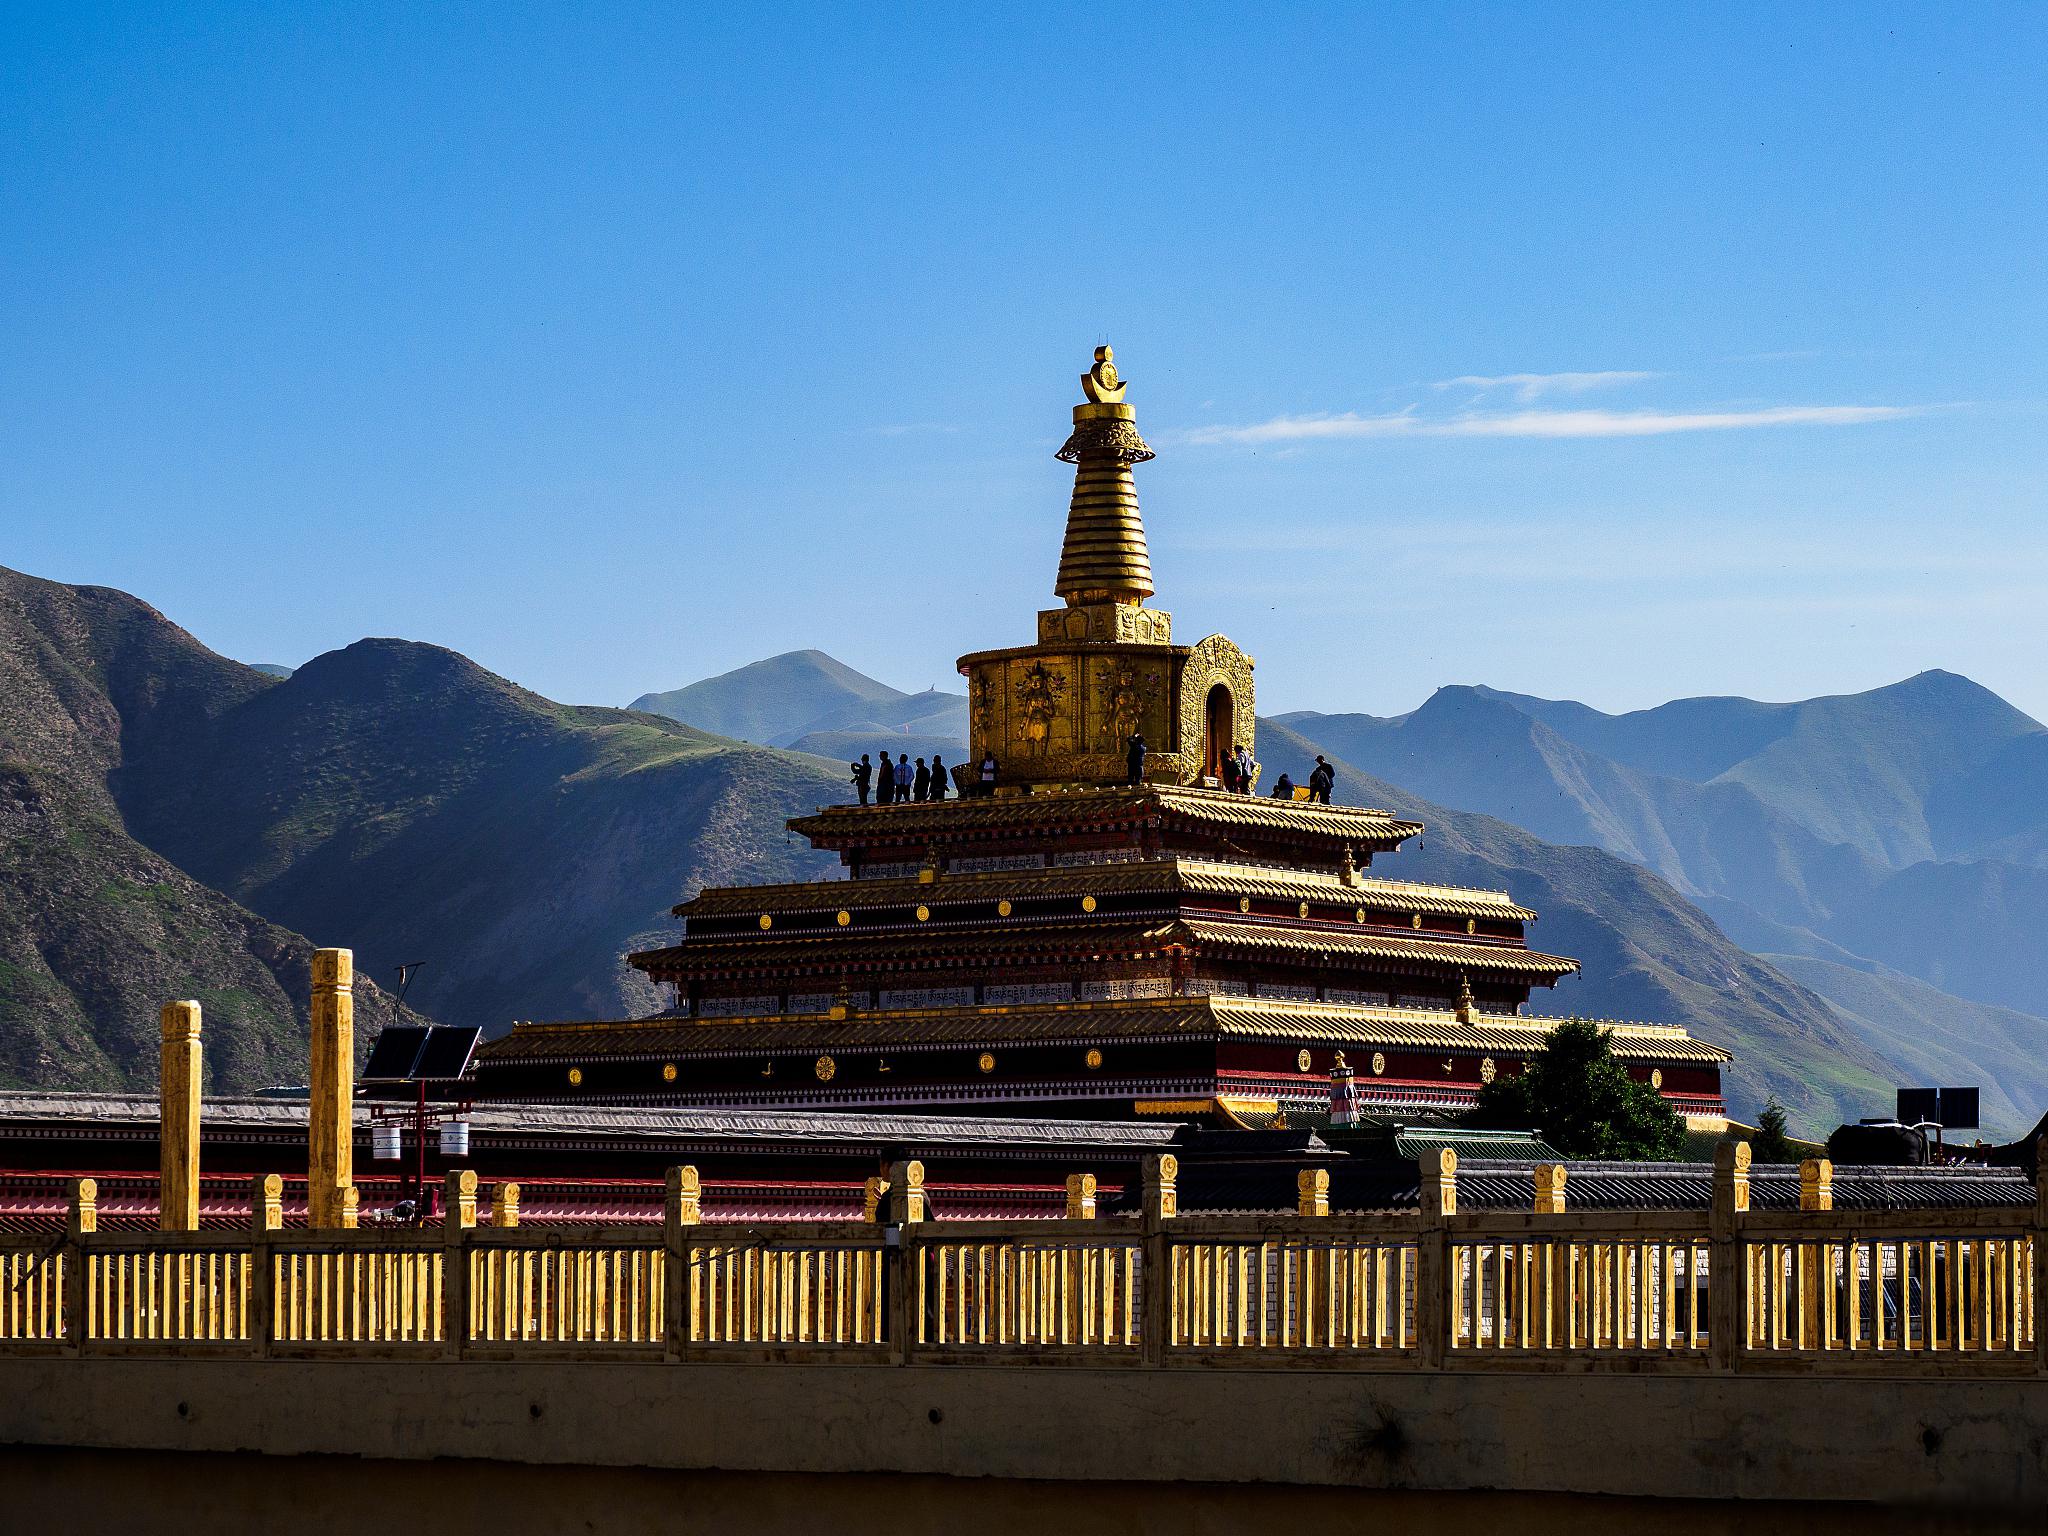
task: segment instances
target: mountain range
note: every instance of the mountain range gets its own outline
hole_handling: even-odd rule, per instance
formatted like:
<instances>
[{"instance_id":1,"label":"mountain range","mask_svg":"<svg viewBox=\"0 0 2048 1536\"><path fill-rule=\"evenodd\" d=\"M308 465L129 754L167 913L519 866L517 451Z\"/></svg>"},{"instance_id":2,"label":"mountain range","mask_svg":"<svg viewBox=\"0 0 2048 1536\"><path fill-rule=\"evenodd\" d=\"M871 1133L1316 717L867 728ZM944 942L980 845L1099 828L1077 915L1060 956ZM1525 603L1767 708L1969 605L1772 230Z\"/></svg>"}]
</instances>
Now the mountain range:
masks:
<instances>
[{"instance_id":1,"label":"mountain range","mask_svg":"<svg viewBox=\"0 0 2048 1536\"><path fill-rule=\"evenodd\" d=\"M781 823L846 793L837 733L915 741L914 726L960 751L959 698L889 689L816 652L800 652L644 701L704 717L556 704L441 648L397 639L365 639L279 676L219 657L137 598L0 573L0 1079L21 1084L146 1086L154 1077L156 1003L197 994L209 1007L209 1069L216 1087L246 1087L302 1074L306 954L315 941L356 949L366 1037L391 1007L374 983L402 962L425 961L407 1001L428 1016L501 1030L517 1017L629 1017L665 1002L620 956L674 930L667 908L705 884L800 877L832 868ZM1735 787L1763 808L1697 827L1677 807L1734 799L1719 779L1800 730L1755 731L1753 750L1717 765L1709 724L1700 742L1637 736L1628 762L1578 740L1509 696L1448 689L1498 736L1540 743L1549 783L1511 753L1495 754L1519 798L1505 804L1451 747L1474 733L1449 730L1436 753L1390 748L1409 724L1324 715L1264 723L1259 744L1272 773L1323 752L1342 761L1338 795L1423 819L1430 831L1381 873L1507 889L1543 913L1536 941L1586 962L1541 1010L1676 1020L1738 1051L1727 1084L1739 1115L1776 1091L1810 1130L1883 1107L1897 1080L1983 1081L1988 1119L2003 1127L2029 1121L2039 1100L2040 1019L1994 999L1963 1003L1903 961L1882 961L1799 918L1854 884L1867 863L1905 875L1920 848L1885 807L1918 803L1937 874L1959 844L2024 876L2032 822L1973 804L1967 786L2026 784L2030 732L2019 716L1989 752L1922 749L1893 800L1766 799L1761 767ZM1781 961L1740 948L1716 919L1741 908ZM1787 872L1792 894L1766 888L1767 851ZM705 721L773 740L737 741ZM830 760L800 749L831 740Z\"/></svg>"},{"instance_id":2,"label":"mountain range","mask_svg":"<svg viewBox=\"0 0 2048 1536\"><path fill-rule=\"evenodd\" d=\"M1280 718L1316 750L1371 769L1418 794L1503 818L1550 841L1597 846L1659 874L1741 944L1830 1001L1863 1042L1912 1080L1983 1084L2001 1125L2015 1125L2048 1097L2048 1030L2030 940L2048 917L2048 730L1975 682L1933 670L1867 693L1778 704L1735 698L1688 699L1625 715L1479 687L1445 687L1404 717L1301 713Z\"/></svg>"},{"instance_id":3,"label":"mountain range","mask_svg":"<svg viewBox=\"0 0 2048 1536\"><path fill-rule=\"evenodd\" d=\"M860 673L818 650L788 652L676 690L642 695L630 705L728 737L846 761L883 752L917 758L938 753L958 764L966 755L967 703L965 695L932 690L906 694Z\"/></svg>"},{"instance_id":4,"label":"mountain range","mask_svg":"<svg viewBox=\"0 0 2048 1536\"><path fill-rule=\"evenodd\" d=\"M277 677L219 656L143 602L107 589L66 586L0 570L0 1084L151 1088L157 1073L157 1006L166 998L196 996L205 1004L208 1083L221 1090L304 1080L309 954L315 942L355 949L359 1042L392 1017L379 981L405 962L424 961L407 1001L435 1019L504 1028L514 1015L612 1017L651 1010L664 1000L620 958L628 948L675 931L667 908L705 882L788 876L822 864L781 822L837 794L839 780L814 759L746 746L645 713L554 705L437 646L367 639Z\"/></svg>"}]
</instances>

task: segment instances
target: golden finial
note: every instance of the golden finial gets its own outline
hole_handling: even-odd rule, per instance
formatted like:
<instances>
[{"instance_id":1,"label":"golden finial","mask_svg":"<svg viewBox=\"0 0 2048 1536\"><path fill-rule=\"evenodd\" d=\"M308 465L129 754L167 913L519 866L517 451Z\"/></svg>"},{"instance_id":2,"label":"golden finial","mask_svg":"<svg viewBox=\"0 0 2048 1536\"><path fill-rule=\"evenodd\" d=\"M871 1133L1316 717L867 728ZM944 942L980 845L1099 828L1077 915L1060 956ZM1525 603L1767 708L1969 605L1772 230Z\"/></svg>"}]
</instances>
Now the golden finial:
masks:
<instances>
[{"instance_id":1,"label":"golden finial","mask_svg":"<svg viewBox=\"0 0 2048 1536\"><path fill-rule=\"evenodd\" d=\"M1096 348L1094 354L1095 362L1093 367L1081 377L1082 387L1089 401L1095 404L1123 402L1126 385L1120 378L1113 361L1113 349L1105 344Z\"/></svg>"},{"instance_id":2,"label":"golden finial","mask_svg":"<svg viewBox=\"0 0 2048 1536\"><path fill-rule=\"evenodd\" d=\"M1476 1002L1469 985L1469 980L1465 973L1460 971L1460 992L1456 1010L1456 1017L1459 1023L1472 1024L1476 1022L1477 1013Z\"/></svg>"}]
</instances>

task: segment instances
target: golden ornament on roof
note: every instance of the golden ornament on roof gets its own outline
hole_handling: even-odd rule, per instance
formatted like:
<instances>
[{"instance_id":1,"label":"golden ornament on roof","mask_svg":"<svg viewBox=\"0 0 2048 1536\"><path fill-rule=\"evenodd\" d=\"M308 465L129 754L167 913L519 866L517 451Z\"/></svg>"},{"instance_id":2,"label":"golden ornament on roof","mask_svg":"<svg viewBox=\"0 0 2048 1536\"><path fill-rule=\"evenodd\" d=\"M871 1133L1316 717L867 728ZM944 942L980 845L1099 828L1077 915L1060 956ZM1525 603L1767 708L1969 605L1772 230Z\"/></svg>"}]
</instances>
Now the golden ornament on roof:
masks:
<instances>
[{"instance_id":1,"label":"golden ornament on roof","mask_svg":"<svg viewBox=\"0 0 2048 1536\"><path fill-rule=\"evenodd\" d=\"M1113 349L1106 344L1095 348L1093 367L1080 378L1086 398L1094 404L1122 402L1127 385L1120 378L1113 361Z\"/></svg>"}]
</instances>

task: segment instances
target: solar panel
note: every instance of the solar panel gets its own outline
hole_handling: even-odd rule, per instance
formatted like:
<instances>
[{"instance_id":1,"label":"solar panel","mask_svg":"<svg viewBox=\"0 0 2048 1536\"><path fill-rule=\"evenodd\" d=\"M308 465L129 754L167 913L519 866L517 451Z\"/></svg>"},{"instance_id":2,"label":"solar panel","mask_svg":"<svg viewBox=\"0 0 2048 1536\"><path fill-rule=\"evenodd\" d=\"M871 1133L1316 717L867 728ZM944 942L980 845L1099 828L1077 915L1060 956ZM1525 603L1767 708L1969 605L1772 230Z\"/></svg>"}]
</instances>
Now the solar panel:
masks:
<instances>
[{"instance_id":1,"label":"solar panel","mask_svg":"<svg viewBox=\"0 0 2048 1536\"><path fill-rule=\"evenodd\" d=\"M416 1065L427 1046L430 1028L414 1026L394 1026L385 1028L376 1039L360 1078L363 1083L386 1082L408 1082L414 1079Z\"/></svg>"},{"instance_id":2,"label":"solar panel","mask_svg":"<svg viewBox=\"0 0 2048 1536\"><path fill-rule=\"evenodd\" d=\"M1940 1120L1945 1129L1975 1129L1979 1127L1980 1095L1978 1087L1945 1087L1940 1090Z\"/></svg>"},{"instance_id":3,"label":"solar panel","mask_svg":"<svg viewBox=\"0 0 2048 1536\"><path fill-rule=\"evenodd\" d=\"M430 1029L424 1048L413 1068L414 1078L434 1082L443 1082L462 1078L481 1037L480 1027L435 1026Z\"/></svg>"}]
</instances>

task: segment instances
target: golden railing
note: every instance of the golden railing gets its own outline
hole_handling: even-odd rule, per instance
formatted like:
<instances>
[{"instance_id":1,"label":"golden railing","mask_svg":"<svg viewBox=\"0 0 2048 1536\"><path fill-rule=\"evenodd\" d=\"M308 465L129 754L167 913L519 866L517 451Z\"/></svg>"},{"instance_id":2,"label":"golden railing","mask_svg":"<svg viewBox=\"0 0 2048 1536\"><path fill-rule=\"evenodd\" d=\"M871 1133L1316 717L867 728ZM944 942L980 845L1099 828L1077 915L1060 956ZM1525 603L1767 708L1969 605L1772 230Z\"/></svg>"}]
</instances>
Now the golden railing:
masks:
<instances>
[{"instance_id":1,"label":"golden railing","mask_svg":"<svg viewBox=\"0 0 2048 1536\"><path fill-rule=\"evenodd\" d=\"M1889 1370L1910 1359L1924 1359L1933 1367L1959 1358L2032 1370L2041 1328L2040 1232L2032 1211L1995 1209L1958 1212L1843 1212L1758 1213L1744 1224L1744 1350L1764 1360L1878 1364Z\"/></svg>"},{"instance_id":2,"label":"golden railing","mask_svg":"<svg viewBox=\"0 0 2048 1536\"><path fill-rule=\"evenodd\" d=\"M908 1236L907 1265L917 1298L915 1343L921 1350L1030 1352L1128 1350L1137 1347L1142 1249L1132 1222L1076 1217L1055 1223L1039 1220L928 1223Z\"/></svg>"},{"instance_id":3,"label":"golden railing","mask_svg":"<svg viewBox=\"0 0 2048 1536\"><path fill-rule=\"evenodd\" d=\"M645 1228L635 1229L629 1238L614 1227L476 1230L467 1241L468 1340L475 1345L607 1346L660 1352L665 1336L666 1255L658 1234L650 1241Z\"/></svg>"},{"instance_id":4,"label":"golden railing","mask_svg":"<svg viewBox=\"0 0 2048 1536\"><path fill-rule=\"evenodd\" d=\"M726 1359L944 1363L952 1361L1353 1368L1956 1374L2048 1373L2048 1176L2028 1206L1835 1211L1827 1163L1805 1165L1799 1210L1749 1211L1747 1148L1727 1147L1715 1168L1708 1211L1567 1210L1562 1166L1537 1166L1534 1209L1459 1212L1455 1156L1439 1151L1420 1163L1420 1210L1330 1214L1327 1171L1302 1172L1296 1214L1180 1217L1173 1157L1149 1159L1137 1216L1097 1215L1091 1176L1070 1179L1064 1220L932 1221L916 1162L869 1181L864 1221L757 1223L703 1222L695 1170L672 1169L664 1225L520 1226L515 1185L497 1188L488 1225L479 1225L474 1174L449 1176L443 1227L284 1231L273 1178L258 1181L249 1231L98 1233L92 1180L75 1180L67 1232L51 1240L0 1240L0 1351L15 1353Z\"/></svg>"},{"instance_id":5,"label":"golden railing","mask_svg":"<svg viewBox=\"0 0 2048 1536\"><path fill-rule=\"evenodd\" d=\"M1170 1350L1295 1351L1385 1354L1414 1350L1416 1339L1416 1287L1420 1249L1414 1218L1399 1216L1334 1219L1314 1216L1260 1221L1256 1232L1246 1233L1243 1220L1193 1219L1178 1223L1167 1249L1169 1306L1167 1346ZM1333 1235L1331 1227L1351 1229L1345 1236Z\"/></svg>"},{"instance_id":6,"label":"golden railing","mask_svg":"<svg viewBox=\"0 0 2048 1536\"><path fill-rule=\"evenodd\" d=\"M57 1342L65 1338L69 1326L65 1314L68 1272L76 1257L61 1241L22 1242L10 1239L0 1242L0 1341L15 1343Z\"/></svg>"},{"instance_id":7,"label":"golden railing","mask_svg":"<svg viewBox=\"0 0 2048 1536\"><path fill-rule=\"evenodd\" d=\"M854 1223L808 1223L789 1227L698 1225L688 1229L682 1255L685 1291L681 1313L682 1343L693 1349L726 1346L745 1348L880 1345L887 1333L883 1238L877 1226Z\"/></svg>"},{"instance_id":8,"label":"golden railing","mask_svg":"<svg viewBox=\"0 0 2048 1536\"><path fill-rule=\"evenodd\" d=\"M1712 1245L1703 1227L1687 1233L1682 1212L1588 1214L1574 1219L1568 1235L1543 1230L1555 1217L1470 1217L1450 1244L1449 1348L1456 1352L1497 1356L1576 1355L1596 1357L1647 1356L1704 1362L1710 1328L1708 1301Z\"/></svg>"}]
</instances>

